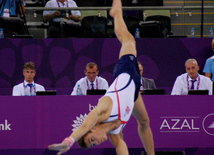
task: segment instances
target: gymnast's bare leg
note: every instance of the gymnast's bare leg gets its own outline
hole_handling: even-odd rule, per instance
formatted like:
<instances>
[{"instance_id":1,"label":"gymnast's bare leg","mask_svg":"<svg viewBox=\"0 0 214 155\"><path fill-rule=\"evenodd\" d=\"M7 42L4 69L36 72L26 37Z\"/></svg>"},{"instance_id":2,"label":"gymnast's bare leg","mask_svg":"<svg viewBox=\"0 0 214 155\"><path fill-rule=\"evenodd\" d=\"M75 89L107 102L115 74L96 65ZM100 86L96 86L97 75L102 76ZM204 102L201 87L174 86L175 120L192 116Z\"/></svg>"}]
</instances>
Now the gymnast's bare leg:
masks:
<instances>
[{"instance_id":1,"label":"gymnast's bare leg","mask_svg":"<svg viewBox=\"0 0 214 155\"><path fill-rule=\"evenodd\" d=\"M136 45L134 37L130 34L127 28L123 19L122 10L122 5L121 0L114 0L113 3L111 11L110 9L110 14L114 19L115 25L114 30L117 37L120 42L121 42L122 46L120 52L119 57L120 59L123 55L130 54L137 56ZM140 92L137 100L136 100L133 112L133 114L137 120L138 124L138 132L145 149L148 155L154 155L154 148L153 135L151 129L149 125L149 118L142 98L140 94Z\"/></svg>"}]
</instances>

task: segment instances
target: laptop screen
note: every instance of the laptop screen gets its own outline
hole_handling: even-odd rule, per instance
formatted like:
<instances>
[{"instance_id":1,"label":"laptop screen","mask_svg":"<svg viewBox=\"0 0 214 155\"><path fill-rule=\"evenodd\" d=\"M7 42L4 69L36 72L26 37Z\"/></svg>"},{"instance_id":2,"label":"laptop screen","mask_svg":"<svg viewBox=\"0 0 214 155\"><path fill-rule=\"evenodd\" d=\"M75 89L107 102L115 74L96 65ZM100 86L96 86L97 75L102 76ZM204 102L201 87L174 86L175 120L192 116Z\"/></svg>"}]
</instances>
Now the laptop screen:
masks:
<instances>
[{"instance_id":1,"label":"laptop screen","mask_svg":"<svg viewBox=\"0 0 214 155\"><path fill-rule=\"evenodd\" d=\"M36 91L36 95L38 96L45 95L56 95L57 94L56 90L48 90L44 91Z\"/></svg>"},{"instance_id":2,"label":"laptop screen","mask_svg":"<svg viewBox=\"0 0 214 155\"><path fill-rule=\"evenodd\" d=\"M207 90L189 90L188 93L188 95L208 95L209 91Z\"/></svg>"},{"instance_id":3,"label":"laptop screen","mask_svg":"<svg viewBox=\"0 0 214 155\"><path fill-rule=\"evenodd\" d=\"M147 89L149 90L143 90L145 91L141 92L141 95L164 95L165 94L165 90L163 89L149 89L151 90Z\"/></svg>"},{"instance_id":4,"label":"laptop screen","mask_svg":"<svg viewBox=\"0 0 214 155\"><path fill-rule=\"evenodd\" d=\"M107 92L106 91L105 89L95 89L93 90L87 90L87 95L103 95Z\"/></svg>"}]
</instances>

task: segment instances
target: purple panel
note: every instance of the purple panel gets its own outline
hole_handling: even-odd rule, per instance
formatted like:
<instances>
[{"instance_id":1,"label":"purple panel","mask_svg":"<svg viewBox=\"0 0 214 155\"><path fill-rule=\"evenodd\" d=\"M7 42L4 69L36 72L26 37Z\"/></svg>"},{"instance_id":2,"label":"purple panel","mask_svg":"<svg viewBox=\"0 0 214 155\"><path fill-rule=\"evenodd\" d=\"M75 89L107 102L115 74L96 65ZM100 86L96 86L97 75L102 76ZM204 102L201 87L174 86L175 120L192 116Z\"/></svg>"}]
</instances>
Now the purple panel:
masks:
<instances>
[{"instance_id":1,"label":"purple panel","mask_svg":"<svg viewBox=\"0 0 214 155\"><path fill-rule=\"evenodd\" d=\"M24 76L23 79L21 79L17 80L15 84L17 85L18 84L23 82L24 80Z\"/></svg>"},{"instance_id":2,"label":"purple panel","mask_svg":"<svg viewBox=\"0 0 214 155\"><path fill-rule=\"evenodd\" d=\"M46 88L47 87L51 87L51 81L48 79L44 78L40 78L35 81L35 82L45 87Z\"/></svg>"},{"instance_id":3,"label":"purple panel","mask_svg":"<svg viewBox=\"0 0 214 155\"><path fill-rule=\"evenodd\" d=\"M35 63L37 69L38 67L39 69L39 65L40 66L43 55L43 48L39 45L34 44L30 44L30 45L23 46L22 51L23 58L24 62L26 62L31 61Z\"/></svg>"},{"instance_id":4,"label":"purple panel","mask_svg":"<svg viewBox=\"0 0 214 155\"><path fill-rule=\"evenodd\" d=\"M110 85L114 80L112 72L103 72L99 75L102 77L109 80L108 81L109 87Z\"/></svg>"},{"instance_id":5,"label":"purple panel","mask_svg":"<svg viewBox=\"0 0 214 155\"><path fill-rule=\"evenodd\" d=\"M102 67L104 67L112 64L117 62L119 57L119 53L121 46L120 42L116 39L105 39L105 41L102 48L102 55L101 53L102 58L101 59L102 63Z\"/></svg>"},{"instance_id":6,"label":"purple panel","mask_svg":"<svg viewBox=\"0 0 214 155\"><path fill-rule=\"evenodd\" d=\"M158 75L159 77L159 73L160 73L158 68L155 62L149 57L145 55L142 55L138 56L138 61L140 61L142 63L143 67L143 77L145 77L153 79L157 79Z\"/></svg>"},{"instance_id":7,"label":"purple panel","mask_svg":"<svg viewBox=\"0 0 214 155\"><path fill-rule=\"evenodd\" d=\"M11 48L6 48L1 50L0 51L0 70L7 76L11 78L13 76L14 70L16 63L16 57L13 49Z\"/></svg>"},{"instance_id":8,"label":"purple panel","mask_svg":"<svg viewBox=\"0 0 214 155\"><path fill-rule=\"evenodd\" d=\"M118 56L121 45L119 41L115 38L85 38L81 39L77 38L72 39L68 38L69 39L5 39L1 41L0 50L0 79L4 79L6 83L10 83L9 88L23 81L22 68L25 61L34 61L37 67L36 80L45 78L51 81L47 83L47 87L60 88L66 88L65 85L70 85L72 89L78 79L84 77L84 71L86 63L92 61L97 63L100 71L100 75L107 79L107 80L110 85L113 80L111 75L115 64L118 60ZM184 63L188 58L193 57L197 59L201 69L199 73L203 74L202 70L205 63L206 59L213 55L213 52L210 45L212 38L180 38L182 39L176 38L144 38L136 40L138 55L138 59L142 61L144 68L144 77L153 78L158 88L167 88L166 92L168 92L172 87L177 76L185 72ZM66 83L58 82L59 79L63 79L64 77L68 77ZM0 95L6 94L1 92L0 91Z\"/></svg>"},{"instance_id":9,"label":"purple panel","mask_svg":"<svg viewBox=\"0 0 214 155\"><path fill-rule=\"evenodd\" d=\"M17 48L19 46L22 40L23 39L9 39Z\"/></svg>"},{"instance_id":10,"label":"purple panel","mask_svg":"<svg viewBox=\"0 0 214 155\"><path fill-rule=\"evenodd\" d=\"M54 76L56 76L62 72L68 64L70 60L71 56L71 55L70 51L64 48L59 47L55 47L50 50L50 62L51 68L54 74Z\"/></svg>"},{"instance_id":11,"label":"purple panel","mask_svg":"<svg viewBox=\"0 0 214 155\"><path fill-rule=\"evenodd\" d=\"M0 82L1 86L0 87L3 88L11 87L11 84L7 81L3 79L0 79Z\"/></svg>"},{"instance_id":12,"label":"purple panel","mask_svg":"<svg viewBox=\"0 0 214 155\"><path fill-rule=\"evenodd\" d=\"M54 40L56 39L52 39L48 38L50 39L43 39L44 42L47 47L51 44L53 40Z\"/></svg>"},{"instance_id":13,"label":"purple panel","mask_svg":"<svg viewBox=\"0 0 214 155\"><path fill-rule=\"evenodd\" d=\"M81 78L85 76L85 73L84 72L86 64L90 62L94 62L96 63L95 61L88 57L84 56L80 56L77 60L75 65L74 72L75 81L77 81Z\"/></svg>"},{"instance_id":14,"label":"purple panel","mask_svg":"<svg viewBox=\"0 0 214 155\"><path fill-rule=\"evenodd\" d=\"M77 53L83 49L88 47L87 46L91 44L94 39L92 38L87 39L83 39L75 38L77 39L73 39L73 45L75 52L76 53Z\"/></svg>"},{"instance_id":15,"label":"purple panel","mask_svg":"<svg viewBox=\"0 0 214 155\"><path fill-rule=\"evenodd\" d=\"M64 77L60 79L56 82L56 87L71 87L71 84L69 79L66 75L66 77Z\"/></svg>"},{"instance_id":16,"label":"purple panel","mask_svg":"<svg viewBox=\"0 0 214 155\"><path fill-rule=\"evenodd\" d=\"M72 96L47 96L25 97L0 97L1 102L0 117L0 140L0 149L19 149L42 148L46 148L48 144L61 142L64 137L68 136L73 128L74 120L80 119L80 116L88 113L96 106L98 99L102 96ZM150 122L156 148L178 148L176 149L185 148L214 148L213 135L208 134L203 127L203 123L208 118L212 119L207 126L211 126L213 119L214 110L213 102L214 98L213 96L205 96L143 96L144 101L150 118ZM125 140L129 148L141 148L142 146L141 142L139 139L137 131L137 124L135 118L131 117L130 121L123 130ZM93 148L114 148L109 141ZM209 132L214 134L214 130L210 130ZM79 147L75 144L73 148L77 148Z\"/></svg>"}]
</instances>

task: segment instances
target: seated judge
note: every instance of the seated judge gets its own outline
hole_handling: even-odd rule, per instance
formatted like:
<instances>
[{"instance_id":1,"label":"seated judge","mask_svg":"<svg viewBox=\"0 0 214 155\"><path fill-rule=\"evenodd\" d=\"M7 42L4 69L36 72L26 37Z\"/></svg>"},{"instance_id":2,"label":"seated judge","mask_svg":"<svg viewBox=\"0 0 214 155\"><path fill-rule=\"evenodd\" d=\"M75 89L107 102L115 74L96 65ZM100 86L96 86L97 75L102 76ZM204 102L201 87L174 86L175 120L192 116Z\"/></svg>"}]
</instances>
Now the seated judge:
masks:
<instances>
[{"instance_id":1,"label":"seated judge","mask_svg":"<svg viewBox=\"0 0 214 155\"><path fill-rule=\"evenodd\" d=\"M141 79L141 83L140 92L143 92L143 90L150 89L150 90L153 89L157 89L157 88L153 79L149 79L144 77L142 77L143 73L143 67L141 62L139 61L138 60L138 65L140 73Z\"/></svg>"},{"instance_id":2,"label":"seated judge","mask_svg":"<svg viewBox=\"0 0 214 155\"><path fill-rule=\"evenodd\" d=\"M91 62L86 65L84 72L86 76L82 78L76 82L75 87L74 87L72 92L71 95L77 95L77 88L79 84L82 94L82 95L86 95L88 89L103 89L107 90L109 86L107 80L99 76L98 75L99 72L98 67L96 63Z\"/></svg>"},{"instance_id":3,"label":"seated judge","mask_svg":"<svg viewBox=\"0 0 214 155\"><path fill-rule=\"evenodd\" d=\"M172 90L171 95L187 95L189 90L207 90L209 91L209 95L212 95L212 82L209 78L199 74L198 71L199 71L199 67L197 62L196 60L191 58L192 59L188 59L185 63L186 73L183 74L177 77Z\"/></svg>"},{"instance_id":4,"label":"seated judge","mask_svg":"<svg viewBox=\"0 0 214 155\"><path fill-rule=\"evenodd\" d=\"M214 82L214 54L213 56L207 59L204 67L203 71L205 74L205 76L209 78ZM214 52L214 40L213 38L211 45L211 46Z\"/></svg>"},{"instance_id":5,"label":"seated judge","mask_svg":"<svg viewBox=\"0 0 214 155\"><path fill-rule=\"evenodd\" d=\"M67 10L69 11L63 10L46 10L43 12L43 16L45 21L49 21L48 36L50 38L59 38L62 36L61 32L61 28L60 23L64 23L65 24L64 31L65 31L74 37L80 35L77 33L81 33L81 28L79 24L78 26L78 23L81 19L81 12L78 10ZM76 2L72 0L51 0L46 3L45 8L51 8L56 7L60 8L77 7Z\"/></svg>"},{"instance_id":6,"label":"seated judge","mask_svg":"<svg viewBox=\"0 0 214 155\"><path fill-rule=\"evenodd\" d=\"M14 86L13 88L12 95L15 96L26 96L26 93L27 93L29 97L31 90L32 89L34 89L34 92L39 91L45 91L45 88L41 85L34 82L34 78L36 74L36 68L34 63L30 61L31 62L26 62L23 67L24 82L23 80L23 82L19 84ZM25 91L26 88L26 92Z\"/></svg>"}]
</instances>

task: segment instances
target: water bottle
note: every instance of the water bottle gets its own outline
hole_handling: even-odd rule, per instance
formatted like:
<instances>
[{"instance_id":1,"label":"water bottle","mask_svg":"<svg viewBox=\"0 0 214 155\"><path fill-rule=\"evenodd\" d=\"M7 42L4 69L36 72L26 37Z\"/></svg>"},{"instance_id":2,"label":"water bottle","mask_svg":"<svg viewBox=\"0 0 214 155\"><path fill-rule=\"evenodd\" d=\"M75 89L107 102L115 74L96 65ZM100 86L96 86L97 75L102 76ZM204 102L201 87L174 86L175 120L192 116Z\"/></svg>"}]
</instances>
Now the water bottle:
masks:
<instances>
[{"instance_id":1,"label":"water bottle","mask_svg":"<svg viewBox=\"0 0 214 155\"><path fill-rule=\"evenodd\" d=\"M0 28L0 39L3 39L4 37L4 33L2 28Z\"/></svg>"},{"instance_id":2,"label":"water bottle","mask_svg":"<svg viewBox=\"0 0 214 155\"><path fill-rule=\"evenodd\" d=\"M27 85L25 85L24 90L24 96L29 96Z\"/></svg>"},{"instance_id":3,"label":"water bottle","mask_svg":"<svg viewBox=\"0 0 214 155\"><path fill-rule=\"evenodd\" d=\"M78 86L77 89L77 95L82 95L81 89L79 84Z\"/></svg>"},{"instance_id":4,"label":"water bottle","mask_svg":"<svg viewBox=\"0 0 214 155\"><path fill-rule=\"evenodd\" d=\"M33 84L31 87L31 96L36 96L35 92L35 88Z\"/></svg>"},{"instance_id":5,"label":"water bottle","mask_svg":"<svg viewBox=\"0 0 214 155\"><path fill-rule=\"evenodd\" d=\"M140 33L139 28L136 28L135 37L136 38L140 38Z\"/></svg>"},{"instance_id":6,"label":"water bottle","mask_svg":"<svg viewBox=\"0 0 214 155\"><path fill-rule=\"evenodd\" d=\"M190 38L195 38L195 31L194 26L191 30L190 34Z\"/></svg>"},{"instance_id":7,"label":"water bottle","mask_svg":"<svg viewBox=\"0 0 214 155\"><path fill-rule=\"evenodd\" d=\"M209 31L209 38L213 38L213 28L211 27Z\"/></svg>"}]
</instances>

